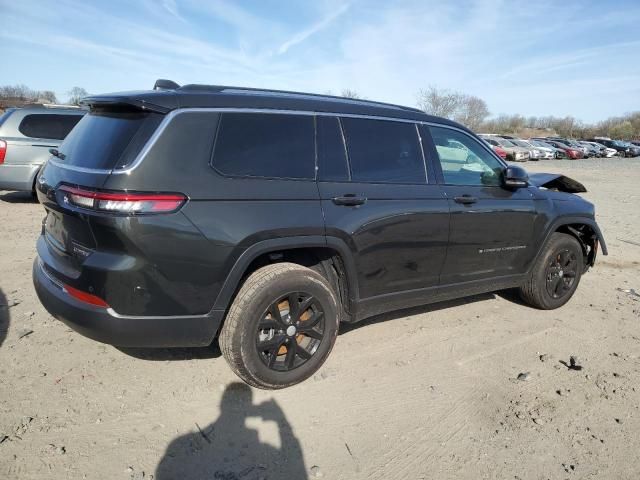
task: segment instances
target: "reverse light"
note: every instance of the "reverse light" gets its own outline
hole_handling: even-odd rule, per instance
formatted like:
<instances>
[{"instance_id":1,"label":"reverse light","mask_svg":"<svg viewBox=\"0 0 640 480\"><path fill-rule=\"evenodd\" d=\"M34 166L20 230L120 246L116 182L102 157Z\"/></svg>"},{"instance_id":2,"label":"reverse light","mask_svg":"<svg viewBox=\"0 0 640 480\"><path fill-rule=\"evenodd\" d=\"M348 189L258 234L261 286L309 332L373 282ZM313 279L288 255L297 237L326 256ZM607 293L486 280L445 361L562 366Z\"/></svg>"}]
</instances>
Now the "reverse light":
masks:
<instances>
[{"instance_id":1,"label":"reverse light","mask_svg":"<svg viewBox=\"0 0 640 480\"><path fill-rule=\"evenodd\" d=\"M186 201L187 197L181 194L160 194L117 192L102 192L62 185L59 189L63 194L62 202L78 207L99 211L133 215L140 214L146 214L169 213L177 211Z\"/></svg>"},{"instance_id":2,"label":"reverse light","mask_svg":"<svg viewBox=\"0 0 640 480\"><path fill-rule=\"evenodd\" d=\"M0 164L4 164L7 149L7 145L6 141L2 140L0 140Z\"/></svg>"},{"instance_id":3,"label":"reverse light","mask_svg":"<svg viewBox=\"0 0 640 480\"><path fill-rule=\"evenodd\" d=\"M109 306L104 300L97 296L74 288L67 285L64 285L62 289L72 297L82 302L98 307L105 308L109 308Z\"/></svg>"}]
</instances>

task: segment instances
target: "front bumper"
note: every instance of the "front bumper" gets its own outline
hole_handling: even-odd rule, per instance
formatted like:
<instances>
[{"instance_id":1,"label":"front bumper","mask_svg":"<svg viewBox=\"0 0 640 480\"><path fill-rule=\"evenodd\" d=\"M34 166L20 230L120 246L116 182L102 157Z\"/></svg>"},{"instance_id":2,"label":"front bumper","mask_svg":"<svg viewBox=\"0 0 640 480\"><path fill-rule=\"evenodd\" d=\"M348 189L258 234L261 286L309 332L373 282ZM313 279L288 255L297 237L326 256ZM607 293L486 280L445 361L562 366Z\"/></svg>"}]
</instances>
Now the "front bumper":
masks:
<instances>
[{"instance_id":1,"label":"front bumper","mask_svg":"<svg viewBox=\"0 0 640 480\"><path fill-rule=\"evenodd\" d=\"M42 304L51 315L86 337L105 343L123 347L183 347L206 346L212 342L224 317L224 311L213 311L205 315L193 316L122 316L109 309L96 307L82 302L72 297L64 290L63 285L44 270L41 259L36 258L33 267L33 281L36 292Z\"/></svg>"},{"instance_id":2,"label":"front bumper","mask_svg":"<svg viewBox=\"0 0 640 480\"><path fill-rule=\"evenodd\" d=\"M2 164L0 167L0 190L27 191L32 191L33 189L35 177L41 166L42 165L24 164L26 165L6 164Z\"/></svg>"}]
</instances>

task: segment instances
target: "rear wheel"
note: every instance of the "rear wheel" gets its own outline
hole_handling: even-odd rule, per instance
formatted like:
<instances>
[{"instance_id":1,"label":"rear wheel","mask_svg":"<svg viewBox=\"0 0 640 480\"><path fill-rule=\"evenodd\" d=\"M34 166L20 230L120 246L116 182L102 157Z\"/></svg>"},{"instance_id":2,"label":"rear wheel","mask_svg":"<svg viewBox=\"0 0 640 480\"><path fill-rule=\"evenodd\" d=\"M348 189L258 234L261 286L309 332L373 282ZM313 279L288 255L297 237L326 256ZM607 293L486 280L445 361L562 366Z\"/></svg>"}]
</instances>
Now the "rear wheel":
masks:
<instances>
[{"instance_id":1,"label":"rear wheel","mask_svg":"<svg viewBox=\"0 0 640 480\"><path fill-rule=\"evenodd\" d=\"M555 309L565 304L571 298L578 286L584 267L584 262L582 248L578 241L571 235L555 232L551 237L544 251L535 264L527 281L520 288L520 294L523 300L530 305L542 309Z\"/></svg>"},{"instance_id":2,"label":"rear wheel","mask_svg":"<svg viewBox=\"0 0 640 480\"><path fill-rule=\"evenodd\" d=\"M231 307L222 329L219 340L222 352L233 371L248 384L258 388L275 389L287 387L305 380L320 368L332 350L337 335L339 322L339 310L335 294L324 277L310 269L293 263L280 263L263 267L249 276L242 286Z\"/></svg>"}]
</instances>

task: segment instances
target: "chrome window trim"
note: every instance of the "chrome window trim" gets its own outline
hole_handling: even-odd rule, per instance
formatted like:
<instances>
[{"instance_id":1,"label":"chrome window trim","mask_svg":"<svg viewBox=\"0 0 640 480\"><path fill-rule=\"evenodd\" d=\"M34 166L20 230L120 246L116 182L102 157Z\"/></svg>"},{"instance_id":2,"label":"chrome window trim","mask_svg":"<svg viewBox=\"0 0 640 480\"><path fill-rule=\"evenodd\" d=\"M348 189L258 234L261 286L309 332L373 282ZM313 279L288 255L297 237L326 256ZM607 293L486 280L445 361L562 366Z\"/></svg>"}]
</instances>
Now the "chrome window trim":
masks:
<instances>
[{"instance_id":1,"label":"chrome window trim","mask_svg":"<svg viewBox=\"0 0 640 480\"><path fill-rule=\"evenodd\" d=\"M176 109L169 112L161 122L156 130L136 157L129 165L121 169L96 169L66 165L53 158L48 161L60 168L86 173L93 173L123 175L128 175L138 167L174 118L182 113L254 113L322 116L331 116L347 118L360 118L364 119L389 121L447 128L458 131L472 138L495 157L506 168L506 163L490 148L484 142L480 142L463 129L441 123L375 115L356 114L348 113L300 110L247 108L233 107L214 107L200 108L190 107Z\"/></svg>"},{"instance_id":2,"label":"chrome window trim","mask_svg":"<svg viewBox=\"0 0 640 480\"><path fill-rule=\"evenodd\" d=\"M425 174L425 183L429 185L429 178L427 166L427 161L423 145L422 136L421 136L419 127L417 123L415 125L415 130L417 135L420 151L422 156L424 172Z\"/></svg>"}]
</instances>

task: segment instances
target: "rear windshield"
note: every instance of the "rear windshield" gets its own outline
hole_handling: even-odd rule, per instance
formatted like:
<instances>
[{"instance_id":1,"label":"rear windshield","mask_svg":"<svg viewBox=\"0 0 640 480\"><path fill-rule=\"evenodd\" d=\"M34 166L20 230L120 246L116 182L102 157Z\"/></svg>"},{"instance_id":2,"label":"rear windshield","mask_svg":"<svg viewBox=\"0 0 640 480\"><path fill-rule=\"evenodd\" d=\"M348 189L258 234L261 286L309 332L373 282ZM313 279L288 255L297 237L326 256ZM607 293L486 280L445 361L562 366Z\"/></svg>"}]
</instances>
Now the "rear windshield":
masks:
<instances>
[{"instance_id":1,"label":"rear windshield","mask_svg":"<svg viewBox=\"0 0 640 480\"><path fill-rule=\"evenodd\" d=\"M86 114L61 145L58 150L64 155L63 164L94 169L112 169L123 168L130 164L142 149L161 121L163 116L155 113L145 112L100 111Z\"/></svg>"},{"instance_id":2,"label":"rear windshield","mask_svg":"<svg viewBox=\"0 0 640 480\"><path fill-rule=\"evenodd\" d=\"M61 140L65 138L82 117L81 115L71 114L29 114L24 117L18 126L18 130L27 137L36 138Z\"/></svg>"}]
</instances>

